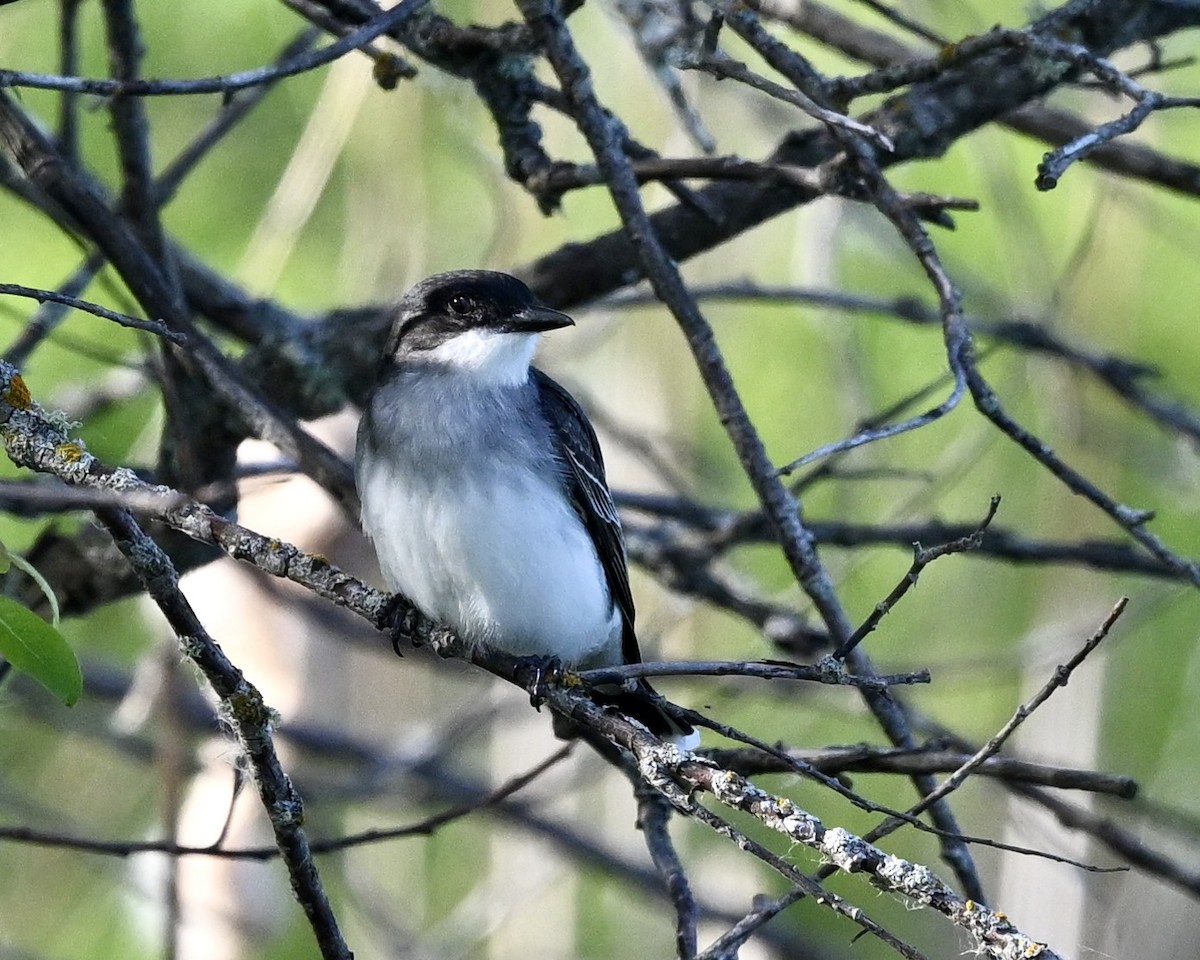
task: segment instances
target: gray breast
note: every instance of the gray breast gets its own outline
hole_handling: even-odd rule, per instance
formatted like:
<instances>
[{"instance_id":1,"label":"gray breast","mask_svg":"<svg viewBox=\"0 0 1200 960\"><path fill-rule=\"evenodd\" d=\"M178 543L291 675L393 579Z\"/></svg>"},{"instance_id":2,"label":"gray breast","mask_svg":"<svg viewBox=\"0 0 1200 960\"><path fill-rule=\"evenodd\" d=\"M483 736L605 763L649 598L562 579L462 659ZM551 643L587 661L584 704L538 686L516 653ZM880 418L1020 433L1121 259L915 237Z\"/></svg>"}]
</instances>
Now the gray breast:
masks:
<instances>
[{"instance_id":1,"label":"gray breast","mask_svg":"<svg viewBox=\"0 0 1200 960\"><path fill-rule=\"evenodd\" d=\"M536 388L531 381L518 385L479 385L466 376L424 366L392 371L375 392L359 428L360 451L365 444L374 456L386 458L418 474L447 477L463 471L534 469L559 478L563 476L550 429L541 410Z\"/></svg>"}]
</instances>

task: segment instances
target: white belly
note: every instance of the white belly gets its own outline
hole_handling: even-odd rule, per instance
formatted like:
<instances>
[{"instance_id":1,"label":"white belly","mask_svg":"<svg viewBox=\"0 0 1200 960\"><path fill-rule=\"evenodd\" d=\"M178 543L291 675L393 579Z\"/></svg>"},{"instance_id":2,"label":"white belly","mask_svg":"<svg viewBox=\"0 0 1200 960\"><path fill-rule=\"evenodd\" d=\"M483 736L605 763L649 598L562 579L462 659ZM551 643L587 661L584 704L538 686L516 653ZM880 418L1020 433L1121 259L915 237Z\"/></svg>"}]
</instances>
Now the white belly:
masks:
<instances>
[{"instance_id":1,"label":"white belly","mask_svg":"<svg viewBox=\"0 0 1200 960\"><path fill-rule=\"evenodd\" d=\"M597 554L587 531L556 487L535 476L516 477L489 464L476 465L477 472L457 471L451 476L416 476L390 463L376 461L362 466L360 482L364 527L374 541L382 572L391 588L407 596L426 614L447 624L468 642L481 642L518 656L557 656L569 665L610 646L615 662L619 657L621 624L609 594Z\"/></svg>"}]
</instances>

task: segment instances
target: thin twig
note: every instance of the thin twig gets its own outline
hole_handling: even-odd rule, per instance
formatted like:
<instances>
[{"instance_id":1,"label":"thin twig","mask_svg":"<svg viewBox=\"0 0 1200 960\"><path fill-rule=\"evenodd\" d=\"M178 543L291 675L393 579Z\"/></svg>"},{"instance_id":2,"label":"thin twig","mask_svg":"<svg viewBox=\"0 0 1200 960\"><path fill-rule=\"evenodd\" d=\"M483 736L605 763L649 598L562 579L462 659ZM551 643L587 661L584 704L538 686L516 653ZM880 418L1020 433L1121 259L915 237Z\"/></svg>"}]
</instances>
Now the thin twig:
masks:
<instances>
[{"instance_id":1,"label":"thin twig","mask_svg":"<svg viewBox=\"0 0 1200 960\"><path fill-rule=\"evenodd\" d=\"M763 926L788 907L807 896L807 891L799 886L794 886L785 894L768 902L760 904L714 941L701 953L697 956L696 960L736 960L741 946Z\"/></svg>"},{"instance_id":2,"label":"thin twig","mask_svg":"<svg viewBox=\"0 0 1200 960\"><path fill-rule=\"evenodd\" d=\"M1120 825L1106 811L1091 809L1092 805L1072 803L1039 786L1018 781L1006 781L1005 786L1011 792L1048 811L1067 829L1082 832L1100 846L1118 856L1126 863L1187 893L1194 898L1200 899L1200 871L1180 858L1175 847L1169 847L1176 855L1155 848L1132 831ZM957 749L972 754L979 747L925 717L922 724L935 736Z\"/></svg>"},{"instance_id":3,"label":"thin twig","mask_svg":"<svg viewBox=\"0 0 1200 960\"><path fill-rule=\"evenodd\" d=\"M150 144L150 129L145 100L118 94L109 98L108 105L122 175L121 206L166 282L175 289L176 297L180 296L177 269L166 245L159 214L160 204L155 187ZM102 0L110 67L116 81L138 83L145 46L131 0Z\"/></svg>"},{"instance_id":4,"label":"thin twig","mask_svg":"<svg viewBox=\"0 0 1200 960\"><path fill-rule=\"evenodd\" d=\"M964 381L956 379L949 395L941 402L918 416L899 422L858 431L852 436L826 444L778 468L777 473L781 476L787 476L802 467L830 456L850 451L869 444L896 437L930 425L956 409L967 389Z\"/></svg>"},{"instance_id":5,"label":"thin twig","mask_svg":"<svg viewBox=\"0 0 1200 960\"><path fill-rule=\"evenodd\" d=\"M911 774L916 772L951 773L967 762L971 755L936 742L914 750L868 744L810 749L791 748L786 751L787 755L829 775L856 772ZM1131 799L1138 794L1138 783L1128 776L1035 763L1010 757L988 757L975 773L1003 781L1048 787L1063 790L1078 790ZM708 749L703 754L715 762L748 776L769 773L794 772L794 764L781 761L773 754L754 749Z\"/></svg>"},{"instance_id":6,"label":"thin twig","mask_svg":"<svg viewBox=\"0 0 1200 960\"><path fill-rule=\"evenodd\" d=\"M69 510L89 510L101 507L123 507L135 512L153 512L184 505L189 498L157 490L136 490L118 491L69 486L54 480L31 482L19 480L0 480L0 509L7 513L20 516L32 516Z\"/></svg>"},{"instance_id":7,"label":"thin twig","mask_svg":"<svg viewBox=\"0 0 1200 960\"><path fill-rule=\"evenodd\" d=\"M1123 597L1115 605L1100 626L1067 663L1056 667L1050 679L1031 697L1020 705L1012 717L972 756L957 769L932 793L923 798L908 811L912 815L917 815L938 799L958 789L976 769L996 754L1022 723L1058 689L1067 685L1071 675L1108 635L1128 604L1128 597ZM868 835L871 839L888 834L900 826L900 822L887 821Z\"/></svg>"},{"instance_id":8,"label":"thin twig","mask_svg":"<svg viewBox=\"0 0 1200 960\"><path fill-rule=\"evenodd\" d=\"M403 0L399 4L372 17L363 27L319 50L298 55L287 62L226 75L184 80L148 79L113 80L60 76L12 70L0 70L0 87L25 87L104 96L160 96L229 93L304 73L325 65L367 44L379 36L402 27L426 7L431 0Z\"/></svg>"},{"instance_id":9,"label":"thin twig","mask_svg":"<svg viewBox=\"0 0 1200 960\"><path fill-rule=\"evenodd\" d=\"M126 327L146 331L176 344L186 344L188 340L186 334L169 328L161 320L147 320L110 310L100 305L58 292L9 283L0 283L0 295L7 295L25 297L36 300L40 303L53 302L107 319Z\"/></svg>"},{"instance_id":10,"label":"thin twig","mask_svg":"<svg viewBox=\"0 0 1200 960\"><path fill-rule=\"evenodd\" d=\"M992 497L987 514L973 532L967 536L943 543L931 548L923 548L919 542L913 544L914 555L913 562L905 575L856 630L831 655L835 661L844 661L848 655L865 637L876 629L881 621L917 582L925 567L942 556L978 549L982 542L984 534L999 509L1001 499L998 495Z\"/></svg>"},{"instance_id":11,"label":"thin twig","mask_svg":"<svg viewBox=\"0 0 1200 960\"><path fill-rule=\"evenodd\" d=\"M1043 703L1060 687L1066 685L1071 674L1103 640L1124 611L1129 598L1121 598L1101 625L1067 664L1058 666L1046 684L1016 710L1012 718L991 738L934 790L924 796L901 818L889 818L865 834L864 840L874 842L893 833L902 826L912 822L910 818L916 816L954 791L981 765L998 752L1004 743L1034 710ZM828 866L817 873L823 878L832 872Z\"/></svg>"},{"instance_id":12,"label":"thin twig","mask_svg":"<svg viewBox=\"0 0 1200 960\"><path fill-rule=\"evenodd\" d=\"M417 75L417 69L404 58L393 52L382 50L372 43L360 46L358 51L369 57L374 63L373 71L376 80L383 89L389 90L394 89L400 79L414 79ZM341 37L349 36L354 28L339 21L309 0L283 0L286 6L295 11L325 32Z\"/></svg>"},{"instance_id":13,"label":"thin twig","mask_svg":"<svg viewBox=\"0 0 1200 960\"><path fill-rule=\"evenodd\" d=\"M738 61L724 54L700 55L678 61L681 67L707 72L719 79L732 79L799 108L809 115L827 125L865 137L878 147L887 151L894 151L894 143L885 133L849 117L823 107L798 89L784 87L755 73Z\"/></svg>"},{"instance_id":14,"label":"thin twig","mask_svg":"<svg viewBox=\"0 0 1200 960\"><path fill-rule=\"evenodd\" d=\"M900 674L856 676L832 666L785 663L781 661L674 661L670 662L642 662L585 670L577 675L591 685L612 684L639 677L696 676L739 676L770 680L804 680L833 685L855 686L868 689L881 690L891 686L929 683L931 678L927 669Z\"/></svg>"},{"instance_id":15,"label":"thin twig","mask_svg":"<svg viewBox=\"0 0 1200 960\"><path fill-rule=\"evenodd\" d=\"M159 853L174 857L196 856L216 859L266 862L281 857L279 846L227 848L219 842L204 846L180 844L170 840L126 841L97 840L21 827L0 826L0 840L48 848L62 848L84 853L125 858L144 853ZM309 850L314 855L334 853L360 846L413 837L426 837L452 822L504 801L567 757L572 752L572 744L566 744L528 771L512 778L490 793L415 822L401 826L367 830L328 839L309 841Z\"/></svg>"}]
</instances>

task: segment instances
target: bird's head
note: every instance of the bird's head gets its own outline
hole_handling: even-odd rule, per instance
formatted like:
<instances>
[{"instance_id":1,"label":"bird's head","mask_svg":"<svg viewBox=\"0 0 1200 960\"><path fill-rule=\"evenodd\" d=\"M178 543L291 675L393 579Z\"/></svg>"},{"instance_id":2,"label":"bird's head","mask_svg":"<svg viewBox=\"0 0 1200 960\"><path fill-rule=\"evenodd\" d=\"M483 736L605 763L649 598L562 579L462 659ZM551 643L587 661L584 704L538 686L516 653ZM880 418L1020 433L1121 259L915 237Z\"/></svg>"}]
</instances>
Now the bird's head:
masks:
<instances>
[{"instance_id":1,"label":"bird's head","mask_svg":"<svg viewBox=\"0 0 1200 960\"><path fill-rule=\"evenodd\" d=\"M539 333L574 323L568 315L539 304L527 286L515 277L499 272L472 270L438 274L423 280L407 292L398 305L384 358L399 365L427 363L471 374L482 381L499 385L525 382Z\"/></svg>"}]
</instances>

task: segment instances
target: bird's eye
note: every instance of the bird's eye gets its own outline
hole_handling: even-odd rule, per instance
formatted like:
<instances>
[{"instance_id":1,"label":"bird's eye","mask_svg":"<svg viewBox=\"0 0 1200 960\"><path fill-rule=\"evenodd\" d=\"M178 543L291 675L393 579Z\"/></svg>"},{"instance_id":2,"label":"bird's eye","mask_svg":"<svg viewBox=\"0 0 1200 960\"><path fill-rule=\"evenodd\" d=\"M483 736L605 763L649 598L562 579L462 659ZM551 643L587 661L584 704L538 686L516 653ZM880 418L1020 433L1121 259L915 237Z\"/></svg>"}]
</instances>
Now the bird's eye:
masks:
<instances>
[{"instance_id":1,"label":"bird's eye","mask_svg":"<svg viewBox=\"0 0 1200 960\"><path fill-rule=\"evenodd\" d=\"M473 304L470 298L464 295L455 295L449 299L447 305L450 312L458 316L464 316L472 313Z\"/></svg>"}]
</instances>

